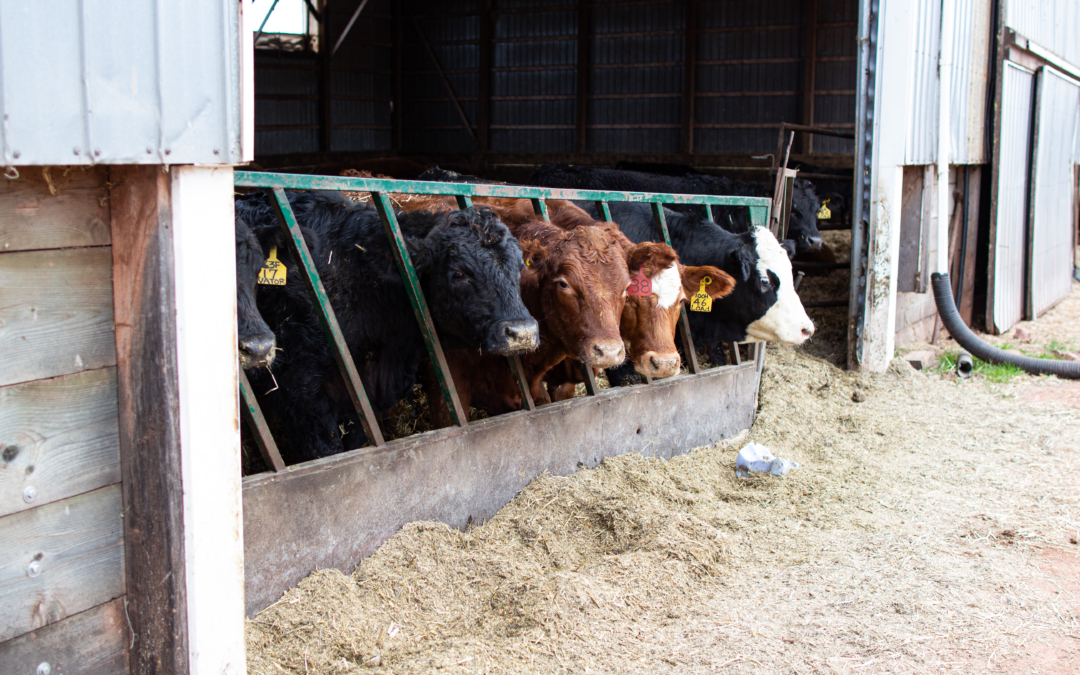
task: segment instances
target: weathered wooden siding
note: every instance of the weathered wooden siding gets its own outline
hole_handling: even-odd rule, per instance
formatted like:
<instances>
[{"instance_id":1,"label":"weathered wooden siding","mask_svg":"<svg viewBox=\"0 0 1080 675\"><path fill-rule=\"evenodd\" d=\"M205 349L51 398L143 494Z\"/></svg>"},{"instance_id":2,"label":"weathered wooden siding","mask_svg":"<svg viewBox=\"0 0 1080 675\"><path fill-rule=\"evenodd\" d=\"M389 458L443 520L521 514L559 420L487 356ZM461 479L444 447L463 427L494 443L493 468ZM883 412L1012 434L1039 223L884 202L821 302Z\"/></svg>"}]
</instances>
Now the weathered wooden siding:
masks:
<instances>
[{"instance_id":1,"label":"weathered wooden siding","mask_svg":"<svg viewBox=\"0 0 1080 675\"><path fill-rule=\"evenodd\" d=\"M0 543L0 672L34 672L46 662L53 673L111 675L127 673L127 629L124 621L125 572L113 306L112 251L109 168L31 167L17 178L0 181Z\"/></svg>"}]
</instances>

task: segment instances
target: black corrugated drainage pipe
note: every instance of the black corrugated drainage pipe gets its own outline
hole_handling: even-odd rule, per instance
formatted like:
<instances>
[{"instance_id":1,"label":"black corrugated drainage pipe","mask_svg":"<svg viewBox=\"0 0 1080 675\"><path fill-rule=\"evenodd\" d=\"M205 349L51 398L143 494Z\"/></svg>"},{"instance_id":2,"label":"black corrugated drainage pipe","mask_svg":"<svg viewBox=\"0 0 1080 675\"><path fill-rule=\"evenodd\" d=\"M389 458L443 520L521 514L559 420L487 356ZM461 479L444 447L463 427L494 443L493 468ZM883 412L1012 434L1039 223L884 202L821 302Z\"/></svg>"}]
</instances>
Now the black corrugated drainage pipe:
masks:
<instances>
[{"instance_id":1,"label":"black corrugated drainage pipe","mask_svg":"<svg viewBox=\"0 0 1080 675\"><path fill-rule=\"evenodd\" d=\"M1012 354L990 345L981 339L966 326L957 311L951 289L951 281L949 275L934 272L931 277L937 309L943 324L957 343L981 360L996 364L1003 363L1014 365L1032 374L1052 374L1063 378L1080 379L1080 362L1044 359Z\"/></svg>"}]
</instances>

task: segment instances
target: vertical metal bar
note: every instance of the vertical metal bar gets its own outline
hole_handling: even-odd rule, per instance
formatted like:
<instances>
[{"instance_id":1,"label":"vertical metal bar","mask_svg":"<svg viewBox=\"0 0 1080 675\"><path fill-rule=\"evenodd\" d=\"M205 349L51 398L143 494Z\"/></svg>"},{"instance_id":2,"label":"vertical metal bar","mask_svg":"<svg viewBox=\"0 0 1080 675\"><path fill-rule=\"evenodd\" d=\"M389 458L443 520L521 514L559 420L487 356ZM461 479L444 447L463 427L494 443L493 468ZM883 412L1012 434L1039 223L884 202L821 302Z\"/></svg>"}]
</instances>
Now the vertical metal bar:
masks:
<instances>
[{"instance_id":1,"label":"vertical metal bar","mask_svg":"<svg viewBox=\"0 0 1080 675\"><path fill-rule=\"evenodd\" d=\"M467 425L468 419L460 401L425 299L402 233L398 224L394 210L387 194L382 192L371 192L373 201L379 213L387 236L393 245L392 249L416 318L443 394L455 425L463 427Z\"/></svg>"},{"instance_id":2,"label":"vertical metal bar","mask_svg":"<svg viewBox=\"0 0 1080 675\"><path fill-rule=\"evenodd\" d=\"M473 206L472 201L470 197L466 195L455 195L458 207L458 208L464 210Z\"/></svg>"},{"instance_id":3,"label":"vertical metal bar","mask_svg":"<svg viewBox=\"0 0 1080 675\"><path fill-rule=\"evenodd\" d=\"M697 19L697 0L686 0L684 9L685 15L684 87L683 98L683 153L689 155L694 152L695 110L696 96L696 57Z\"/></svg>"},{"instance_id":4,"label":"vertical metal bar","mask_svg":"<svg viewBox=\"0 0 1080 675\"><path fill-rule=\"evenodd\" d=\"M706 219L710 221L714 221L713 215L712 208L710 204L703 204L703 212Z\"/></svg>"},{"instance_id":5,"label":"vertical metal bar","mask_svg":"<svg viewBox=\"0 0 1080 675\"><path fill-rule=\"evenodd\" d=\"M805 32L803 65L804 69L803 90L803 109L802 124L808 126L814 125L816 81L816 51L818 0L808 0L805 4ZM804 154L812 154L814 135L804 131L802 148Z\"/></svg>"},{"instance_id":6,"label":"vertical metal bar","mask_svg":"<svg viewBox=\"0 0 1080 675\"><path fill-rule=\"evenodd\" d=\"M732 349L733 353L734 365L741 365L742 361L739 345L737 342L731 342L730 345Z\"/></svg>"},{"instance_id":7,"label":"vertical metal bar","mask_svg":"<svg viewBox=\"0 0 1080 675\"><path fill-rule=\"evenodd\" d=\"M263 458L273 471L278 472L285 470L285 465L252 390L243 368L239 368L240 407L241 415L255 436L256 443Z\"/></svg>"},{"instance_id":8,"label":"vertical metal bar","mask_svg":"<svg viewBox=\"0 0 1080 675\"><path fill-rule=\"evenodd\" d=\"M592 367L588 366L584 363L580 363L586 389L587 396L595 396L598 392L598 386L596 382Z\"/></svg>"},{"instance_id":9,"label":"vertical metal bar","mask_svg":"<svg viewBox=\"0 0 1080 675\"><path fill-rule=\"evenodd\" d=\"M550 222L549 213L545 201L541 199L531 199L534 210L536 214L541 216L545 222Z\"/></svg>"},{"instance_id":10,"label":"vertical metal bar","mask_svg":"<svg viewBox=\"0 0 1080 675\"><path fill-rule=\"evenodd\" d=\"M689 374L696 374L700 372L700 367L697 357L696 349L691 334L686 307L682 306L680 310L680 317L677 330L684 349ZM671 242L662 203L651 203L655 226L662 241L671 247Z\"/></svg>"},{"instance_id":11,"label":"vertical metal bar","mask_svg":"<svg viewBox=\"0 0 1080 675\"><path fill-rule=\"evenodd\" d=\"M576 71L577 78L576 101L575 148L578 153L584 153L587 149L587 115L588 101L590 57L590 8L588 0L578 0L577 35Z\"/></svg>"},{"instance_id":12,"label":"vertical metal bar","mask_svg":"<svg viewBox=\"0 0 1080 675\"><path fill-rule=\"evenodd\" d=\"M757 206L755 207L749 207L752 227L757 228L762 228L767 227L768 215L769 207Z\"/></svg>"},{"instance_id":13,"label":"vertical metal bar","mask_svg":"<svg viewBox=\"0 0 1080 675\"><path fill-rule=\"evenodd\" d=\"M519 356L514 355L507 357L511 370L522 396L523 406L525 410L535 410L535 403L532 397L527 378Z\"/></svg>"},{"instance_id":14,"label":"vertical metal bar","mask_svg":"<svg viewBox=\"0 0 1080 675\"><path fill-rule=\"evenodd\" d=\"M377 447L385 444L382 434L334 312L285 193L281 187L266 190L271 205L286 236L286 241L296 261L304 283L311 297L321 325L330 343L332 353L342 373L347 389L367 435Z\"/></svg>"},{"instance_id":15,"label":"vertical metal bar","mask_svg":"<svg viewBox=\"0 0 1080 675\"><path fill-rule=\"evenodd\" d=\"M608 203L604 200L595 201L596 208L601 218L604 222L611 222L612 219Z\"/></svg>"}]
</instances>

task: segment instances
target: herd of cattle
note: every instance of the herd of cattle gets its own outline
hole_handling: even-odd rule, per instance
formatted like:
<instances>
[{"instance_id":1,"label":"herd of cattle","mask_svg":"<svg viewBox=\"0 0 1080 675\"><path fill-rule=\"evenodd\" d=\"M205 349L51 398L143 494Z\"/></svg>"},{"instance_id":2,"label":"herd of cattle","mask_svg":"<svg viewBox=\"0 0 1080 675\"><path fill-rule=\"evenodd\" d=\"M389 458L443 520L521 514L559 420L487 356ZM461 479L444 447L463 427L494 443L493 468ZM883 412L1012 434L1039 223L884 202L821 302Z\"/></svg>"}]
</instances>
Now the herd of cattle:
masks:
<instances>
[{"instance_id":1,"label":"herd of cattle","mask_svg":"<svg viewBox=\"0 0 1080 675\"><path fill-rule=\"evenodd\" d=\"M767 341L802 344L815 330L794 290L790 256L821 245L815 217L820 203L811 186L801 180L793 202L789 241L779 242L768 230L749 227L744 208L717 209L711 222L696 208L665 210L672 246L658 242L649 204L610 202L612 223L602 221L593 203L547 200L550 222L535 214L530 199L476 197L473 207L460 211L454 196L392 195L400 226L464 409L478 407L493 415L521 409L521 395L505 356L518 355L533 399L539 405L572 397L584 367L605 371L612 384L677 374L682 360L674 336L683 305L702 292L710 297L711 310L688 312L692 337L715 363L723 363L724 342ZM367 441L316 311L265 195L261 191L236 196L237 308L240 358L286 463L296 463L360 447ZM451 422L380 216L366 194L295 190L288 197L374 410L379 413L412 396L417 382L426 389L433 427L449 426ZM752 194L759 188L702 175L674 176L547 164L536 170L530 183L546 187L695 194ZM258 285L259 271L273 250L286 270L285 285ZM488 182L435 168L420 177L424 180ZM643 275L652 282L649 295L627 293L633 277Z\"/></svg>"}]
</instances>

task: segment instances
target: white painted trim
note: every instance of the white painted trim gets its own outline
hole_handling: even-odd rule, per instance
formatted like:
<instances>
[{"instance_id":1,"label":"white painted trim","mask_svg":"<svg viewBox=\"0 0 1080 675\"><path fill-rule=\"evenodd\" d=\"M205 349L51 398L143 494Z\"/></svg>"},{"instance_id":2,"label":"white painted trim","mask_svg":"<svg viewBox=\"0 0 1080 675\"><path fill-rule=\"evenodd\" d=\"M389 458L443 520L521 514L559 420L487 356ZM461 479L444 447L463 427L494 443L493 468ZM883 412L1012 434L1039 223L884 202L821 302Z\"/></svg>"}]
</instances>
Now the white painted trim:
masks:
<instances>
[{"instance_id":1,"label":"white painted trim","mask_svg":"<svg viewBox=\"0 0 1080 675\"><path fill-rule=\"evenodd\" d=\"M233 172L231 167L176 166L171 169L171 202L176 314L181 463L190 675L245 675L243 537L237 362Z\"/></svg>"},{"instance_id":2,"label":"white painted trim","mask_svg":"<svg viewBox=\"0 0 1080 675\"><path fill-rule=\"evenodd\" d=\"M949 183L949 172L951 141L951 98L955 12L955 0L942 0L941 24L939 52L939 90L937 170L937 210L938 216L936 272L949 273L949 229L952 201Z\"/></svg>"}]
</instances>

